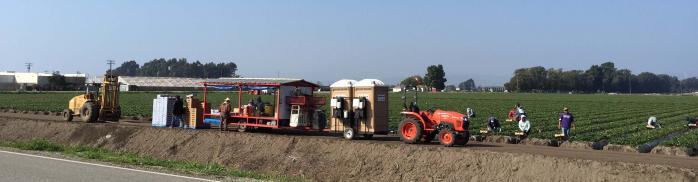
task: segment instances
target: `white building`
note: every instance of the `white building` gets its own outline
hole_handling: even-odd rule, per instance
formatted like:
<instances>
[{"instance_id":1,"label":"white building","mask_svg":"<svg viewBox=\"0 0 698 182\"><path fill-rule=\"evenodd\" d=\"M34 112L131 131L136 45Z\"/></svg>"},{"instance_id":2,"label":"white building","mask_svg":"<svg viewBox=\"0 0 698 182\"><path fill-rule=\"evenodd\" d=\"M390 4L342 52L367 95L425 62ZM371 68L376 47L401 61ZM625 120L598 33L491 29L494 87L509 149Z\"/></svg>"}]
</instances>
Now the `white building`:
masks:
<instances>
[{"instance_id":1,"label":"white building","mask_svg":"<svg viewBox=\"0 0 698 182\"><path fill-rule=\"evenodd\" d=\"M49 86L49 78L53 75L48 73L14 72L0 72L0 90L10 91L21 90L19 89L28 90L40 90ZM84 86L86 74L62 74L65 78L67 83L72 87L78 88Z\"/></svg>"}]
</instances>

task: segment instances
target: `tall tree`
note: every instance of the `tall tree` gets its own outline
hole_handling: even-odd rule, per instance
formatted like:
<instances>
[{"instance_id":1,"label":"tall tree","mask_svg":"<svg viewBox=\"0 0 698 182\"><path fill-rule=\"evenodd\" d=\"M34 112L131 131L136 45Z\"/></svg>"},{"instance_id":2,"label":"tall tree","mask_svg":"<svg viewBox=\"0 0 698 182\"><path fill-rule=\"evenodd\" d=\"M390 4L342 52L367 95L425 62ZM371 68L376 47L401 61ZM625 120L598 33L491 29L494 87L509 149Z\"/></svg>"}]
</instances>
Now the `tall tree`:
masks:
<instances>
[{"instance_id":1,"label":"tall tree","mask_svg":"<svg viewBox=\"0 0 698 182\"><path fill-rule=\"evenodd\" d=\"M469 79L460 83L459 82L458 88L463 91L472 91L476 89L476 87L475 83L473 79Z\"/></svg>"},{"instance_id":2,"label":"tall tree","mask_svg":"<svg viewBox=\"0 0 698 182\"><path fill-rule=\"evenodd\" d=\"M686 91L693 92L698 91L698 78L694 77L690 77L692 78L688 78L681 81L682 88Z\"/></svg>"},{"instance_id":3,"label":"tall tree","mask_svg":"<svg viewBox=\"0 0 698 182\"><path fill-rule=\"evenodd\" d=\"M431 88L434 88L438 90L443 90L445 87L445 83L447 80L445 77L445 73L442 65L441 64L437 65L432 65L427 68L427 72L424 78L425 85Z\"/></svg>"},{"instance_id":4,"label":"tall tree","mask_svg":"<svg viewBox=\"0 0 698 182\"><path fill-rule=\"evenodd\" d=\"M609 90L612 86L611 84L617 70L614 63L610 62L606 62L606 63L601 64L600 68L602 73L601 86L601 90L605 92Z\"/></svg>"},{"instance_id":5,"label":"tall tree","mask_svg":"<svg viewBox=\"0 0 698 182\"><path fill-rule=\"evenodd\" d=\"M112 73L117 75L124 76L135 76L139 75L140 65L134 60L130 60L132 61L123 62L120 66L115 69L114 69Z\"/></svg>"},{"instance_id":6,"label":"tall tree","mask_svg":"<svg viewBox=\"0 0 698 182\"><path fill-rule=\"evenodd\" d=\"M407 78L406 78L400 82L400 86L401 85L407 88L414 88L418 86L424 85L424 82L422 77L417 75L413 76L411 76Z\"/></svg>"}]
</instances>

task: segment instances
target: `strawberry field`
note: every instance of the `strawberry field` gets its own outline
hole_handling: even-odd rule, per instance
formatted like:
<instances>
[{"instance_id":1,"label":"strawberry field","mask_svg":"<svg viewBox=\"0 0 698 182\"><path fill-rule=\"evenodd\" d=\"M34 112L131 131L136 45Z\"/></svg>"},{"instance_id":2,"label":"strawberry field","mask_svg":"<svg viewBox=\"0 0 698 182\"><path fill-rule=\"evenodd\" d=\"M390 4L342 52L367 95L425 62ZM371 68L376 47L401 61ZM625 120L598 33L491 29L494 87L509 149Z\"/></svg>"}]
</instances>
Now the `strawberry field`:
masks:
<instances>
[{"instance_id":1,"label":"strawberry field","mask_svg":"<svg viewBox=\"0 0 698 182\"><path fill-rule=\"evenodd\" d=\"M532 130L531 137L539 138L552 139L555 133L561 133L557 127L557 118L563 107L569 107L577 120L577 128L571 132L572 140L595 141L606 139L615 144L630 145L636 146L667 135L678 132L682 134L662 144L668 146L676 146L691 147L698 143L698 130L689 130L686 126L686 115L698 115L698 97L684 96L598 95L538 94L471 93L429 93L419 95L418 102L422 110L433 108L463 112L469 107L475 109L477 116L472 119L471 133L478 133L480 128L485 128L485 120L491 114L497 117L503 123L503 131L500 135L512 135L516 128L516 123L504 121L509 110L518 102L524 106L532 123ZM0 93L0 107L21 110L60 112L65 108L68 100L79 93L75 92L52 92L50 93ZM157 93L153 92L126 92L121 94L121 102L124 115L131 116L146 116L150 114L152 105L152 100ZM392 93L390 97L390 126L395 129L401 120L399 113L402 108L401 93ZM657 116L663 128L651 130L644 128L649 116ZM212 104L217 104L231 93L218 92L209 95ZM407 94L408 101L412 100L412 94ZM190 94L182 92L176 94L183 95ZM324 97L328 94L319 94Z\"/></svg>"}]
</instances>

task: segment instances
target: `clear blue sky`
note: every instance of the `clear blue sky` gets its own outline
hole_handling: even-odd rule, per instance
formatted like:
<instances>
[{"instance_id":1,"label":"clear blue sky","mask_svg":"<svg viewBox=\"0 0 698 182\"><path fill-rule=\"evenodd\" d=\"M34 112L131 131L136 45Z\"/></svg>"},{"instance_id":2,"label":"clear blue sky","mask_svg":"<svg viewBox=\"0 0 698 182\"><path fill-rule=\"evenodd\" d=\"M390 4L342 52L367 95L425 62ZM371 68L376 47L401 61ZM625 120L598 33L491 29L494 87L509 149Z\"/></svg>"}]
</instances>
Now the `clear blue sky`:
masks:
<instances>
[{"instance_id":1,"label":"clear blue sky","mask_svg":"<svg viewBox=\"0 0 698 182\"><path fill-rule=\"evenodd\" d=\"M432 64L444 64L450 85L473 77L478 85L495 85L505 83L517 67L540 66L570 69L585 69L592 65L612 60L619 68L628 68L637 73L645 71L683 76L697 76L698 60L698 1L607 1L404 1L328 1L324 0L310 1L176 1L172 0L122 1L32 1L0 1L0 70L24 70L24 62L33 62L37 71L48 71L100 73L106 68L105 60L136 60L140 63L155 58L185 58L204 61L233 61L239 65L239 73L248 77L273 77L277 75L330 82L343 78L377 78L393 83L409 75L424 74L426 66Z\"/></svg>"}]
</instances>

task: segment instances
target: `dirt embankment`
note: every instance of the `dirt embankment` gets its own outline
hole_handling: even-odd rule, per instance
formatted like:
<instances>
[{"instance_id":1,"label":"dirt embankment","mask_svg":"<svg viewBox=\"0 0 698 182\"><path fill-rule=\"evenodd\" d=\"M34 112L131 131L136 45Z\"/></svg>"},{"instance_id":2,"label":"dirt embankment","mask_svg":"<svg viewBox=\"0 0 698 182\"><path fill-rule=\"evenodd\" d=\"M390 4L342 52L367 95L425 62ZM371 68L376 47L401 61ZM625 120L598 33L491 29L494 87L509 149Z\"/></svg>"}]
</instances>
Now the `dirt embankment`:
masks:
<instances>
[{"instance_id":1,"label":"dirt embankment","mask_svg":"<svg viewBox=\"0 0 698 182\"><path fill-rule=\"evenodd\" d=\"M276 174L300 176L321 181L696 181L696 169L686 169L656 165L596 161L550 157L542 155L495 152L462 148L431 147L420 145L409 145L391 142L347 141L339 138L269 134L163 129L115 124L91 124L24 120L0 118L0 140L43 138L65 144L76 144L103 147L109 149L127 151L150 155L160 158L215 163L246 169Z\"/></svg>"}]
</instances>

